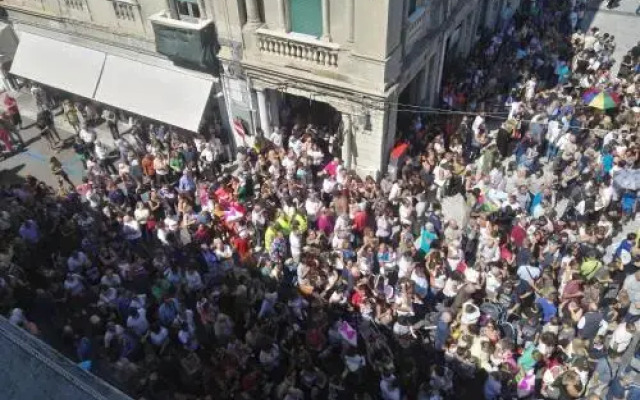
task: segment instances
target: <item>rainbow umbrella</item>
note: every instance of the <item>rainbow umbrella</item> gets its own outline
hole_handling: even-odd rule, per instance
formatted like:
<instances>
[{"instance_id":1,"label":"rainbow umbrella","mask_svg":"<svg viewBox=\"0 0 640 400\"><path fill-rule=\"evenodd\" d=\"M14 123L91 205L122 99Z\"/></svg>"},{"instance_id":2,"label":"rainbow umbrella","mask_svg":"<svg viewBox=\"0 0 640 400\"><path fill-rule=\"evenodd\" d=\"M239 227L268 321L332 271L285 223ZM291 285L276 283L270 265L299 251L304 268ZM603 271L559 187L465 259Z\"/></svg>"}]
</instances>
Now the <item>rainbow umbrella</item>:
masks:
<instances>
[{"instance_id":1,"label":"rainbow umbrella","mask_svg":"<svg viewBox=\"0 0 640 400\"><path fill-rule=\"evenodd\" d=\"M590 88L583 92L582 99L585 104L589 104L593 99L595 97L601 92L599 89L594 88Z\"/></svg>"},{"instance_id":2,"label":"rainbow umbrella","mask_svg":"<svg viewBox=\"0 0 640 400\"><path fill-rule=\"evenodd\" d=\"M594 96L587 102L587 106L603 110L611 109L617 107L620 102L620 99L616 93L615 93L605 91L598 93Z\"/></svg>"}]
</instances>

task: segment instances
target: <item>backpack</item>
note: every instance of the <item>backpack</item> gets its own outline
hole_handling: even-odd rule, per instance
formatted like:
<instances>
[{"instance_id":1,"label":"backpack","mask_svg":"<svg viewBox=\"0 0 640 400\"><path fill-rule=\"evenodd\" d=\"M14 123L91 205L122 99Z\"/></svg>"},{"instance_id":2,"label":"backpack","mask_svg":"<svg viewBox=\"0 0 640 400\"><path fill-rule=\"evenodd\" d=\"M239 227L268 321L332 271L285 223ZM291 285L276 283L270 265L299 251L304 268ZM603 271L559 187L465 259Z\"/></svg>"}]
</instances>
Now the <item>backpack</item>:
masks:
<instances>
[{"instance_id":1,"label":"backpack","mask_svg":"<svg viewBox=\"0 0 640 400\"><path fill-rule=\"evenodd\" d=\"M499 305L494 303L488 302L484 302L480 307L480 311L484 319L490 319L497 323L503 322L504 318L504 309Z\"/></svg>"},{"instance_id":2,"label":"backpack","mask_svg":"<svg viewBox=\"0 0 640 400\"><path fill-rule=\"evenodd\" d=\"M580 272L581 276L590 281L604 264L600 261L592 258L584 260L580 267Z\"/></svg>"},{"instance_id":3,"label":"backpack","mask_svg":"<svg viewBox=\"0 0 640 400\"><path fill-rule=\"evenodd\" d=\"M506 321L500 323L499 327L503 337L507 339L512 343L519 344L519 336L518 331L516 325Z\"/></svg>"},{"instance_id":4,"label":"backpack","mask_svg":"<svg viewBox=\"0 0 640 400\"><path fill-rule=\"evenodd\" d=\"M524 343L528 341L533 341L537 332L538 332L538 327L525 322L521 325L520 330L520 339L522 343Z\"/></svg>"}]
</instances>

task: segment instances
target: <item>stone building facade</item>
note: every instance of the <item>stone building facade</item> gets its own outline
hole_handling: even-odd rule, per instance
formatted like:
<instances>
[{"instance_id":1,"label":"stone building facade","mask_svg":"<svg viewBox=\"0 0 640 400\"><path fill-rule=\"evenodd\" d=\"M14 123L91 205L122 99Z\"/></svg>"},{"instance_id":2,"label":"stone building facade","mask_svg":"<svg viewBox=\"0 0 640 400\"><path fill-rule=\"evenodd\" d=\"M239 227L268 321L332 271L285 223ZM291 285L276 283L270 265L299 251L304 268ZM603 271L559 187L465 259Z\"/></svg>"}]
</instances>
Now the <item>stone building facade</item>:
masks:
<instances>
[{"instance_id":1,"label":"stone building facade","mask_svg":"<svg viewBox=\"0 0 640 400\"><path fill-rule=\"evenodd\" d=\"M15 54L10 57L11 73L43 85L142 116L158 122L193 132L199 129L209 110L223 110L223 115L216 116L225 126L228 121L223 97L219 90L216 31L213 22L213 0L4 0L2 4L11 27L16 32L19 42Z\"/></svg>"},{"instance_id":2,"label":"stone building facade","mask_svg":"<svg viewBox=\"0 0 640 400\"><path fill-rule=\"evenodd\" d=\"M213 13L221 48L218 55L223 67L223 85L229 116L243 120L254 133L258 128L267 134L278 125L279 107L284 97L295 96L330 105L341 115L342 155L347 165L361 173L374 175L386 169L389 153L395 139L398 102L401 97L411 104L429 106L437 103L446 57L465 57L478 37L478 27L495 25L492 13L480 13L482 7L494 6L486 1L474 0L221 0L214 2ZM245 143L253 138L235 136L236 142Z\"/></svg>"}]
</instances>

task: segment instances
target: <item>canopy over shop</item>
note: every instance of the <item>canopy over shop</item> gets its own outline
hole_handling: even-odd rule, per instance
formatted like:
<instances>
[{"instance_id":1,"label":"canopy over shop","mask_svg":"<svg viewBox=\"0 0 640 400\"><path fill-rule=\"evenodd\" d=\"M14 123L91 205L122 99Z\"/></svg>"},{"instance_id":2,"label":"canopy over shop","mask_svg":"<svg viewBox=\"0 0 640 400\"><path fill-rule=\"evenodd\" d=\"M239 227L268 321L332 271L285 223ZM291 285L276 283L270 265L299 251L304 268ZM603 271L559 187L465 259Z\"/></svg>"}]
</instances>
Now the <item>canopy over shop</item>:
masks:
<instances>
[{"instance_id":1,"label":"canopy over shop","mask_svg":"<svg viewBox=\"0 0 640 400\"><path fill-rule=\"evenodd\" d=\"M208 79L174 69L165 68L110 54L100 51L28 33L22 33L11 70L13 74L133 113L169 124L193 132L197 132L209 99L215 78ZM42 64L43 59L48 61Z\"/></svg>"}]
</instances>

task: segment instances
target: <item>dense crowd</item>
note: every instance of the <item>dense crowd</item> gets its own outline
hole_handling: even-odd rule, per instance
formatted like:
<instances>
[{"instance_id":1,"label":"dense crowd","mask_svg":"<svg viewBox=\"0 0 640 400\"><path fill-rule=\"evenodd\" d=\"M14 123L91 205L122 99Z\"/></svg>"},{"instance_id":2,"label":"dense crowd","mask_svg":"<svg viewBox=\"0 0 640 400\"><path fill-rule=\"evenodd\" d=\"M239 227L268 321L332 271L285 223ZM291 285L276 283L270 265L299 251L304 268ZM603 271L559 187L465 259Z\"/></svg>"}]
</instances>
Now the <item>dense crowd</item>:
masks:
<instances>
[{"instance_id":1,"label":"dense crowd","mask_svg":"<svg viewBox=\"0 0 640 400\"><path fill-rule=\"evenodd\" d=\"M155 399L475 399L537 398L554 399L640 399L639 377L627 366L634 353L640 316L640 236L630 233L619 242L613 240L635 218L640 165L640 46L630 50L617 77L612 72L615 38L594 28L580 33L584 1L536 1L502 13L499 31L487 37L462 75L448 81L441 104L454 115L468 113L455 129L419 115L404 136L409 138L407 155L395 176L361 177L345 167L321 127L297 123L294 115L230 161L217 132L190 140L160 126L137 126L135 144L121 138L116 125L109 124L117 148L109 149L90 127L99 114L64 102L64 114L77 132L74 148L87 167L84 181L73 183L56 157L49 162L59 184L54 189L31 177L0 192L0 309L13 323L50 342L78 364L112 382L136 398ZM53 149L57 143L48 118L37 121ZM44 92L34 91L41 113L49 110ZM113 111L105 111L103 120L114 122ZM445 206L460 198L454 213Z\"/></svg>"}]
</instances>

